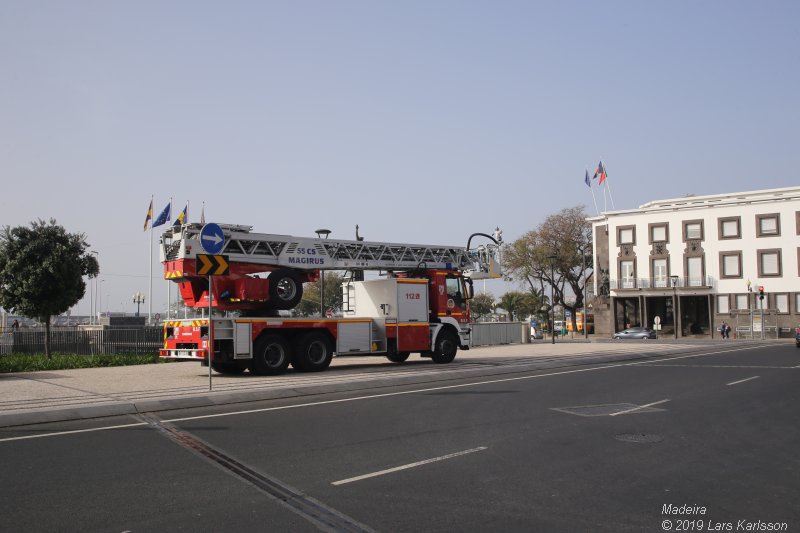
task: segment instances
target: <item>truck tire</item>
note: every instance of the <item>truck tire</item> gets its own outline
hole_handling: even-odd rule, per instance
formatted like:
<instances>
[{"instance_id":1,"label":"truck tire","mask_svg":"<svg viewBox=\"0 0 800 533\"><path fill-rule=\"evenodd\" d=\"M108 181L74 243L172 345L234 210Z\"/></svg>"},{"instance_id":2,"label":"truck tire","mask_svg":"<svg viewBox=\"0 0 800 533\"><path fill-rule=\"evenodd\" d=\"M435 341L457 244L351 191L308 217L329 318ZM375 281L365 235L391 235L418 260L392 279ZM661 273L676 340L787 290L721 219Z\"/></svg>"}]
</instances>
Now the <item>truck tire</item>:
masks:
<instances>
[{"instance_id":1,"label":"truck tire","mask_svg":"<svg viewBox=\"0 0 800 533\"><path fill-rule=\"evenodd\" d=\"M255 343L253 357L250 368L251 372L258 375L276 375L285 372L291 360L291 355L289 345L283 336L275 334L267 334L259 337Z\"/></svg>"},{"instance_id":2,"label":"truck tire","mask_svg":"<svg viewBox=\"0 0 800 533\"><path fill-rule=\"evenodd\" d=\"M434 349L432 355L432 360L438 364L443 364L452 362L456 356L459 344L458 337L454 331L451 328L447 327L440 331L436 339Z\"/></svg>"},{"instance_id":3,"label":"truck tire","mask_svg":"<svg viewBox=\"0 0 800 533\"><path fill-rule=\"evenodd\" d=\"M288 310L297 306L302 299L303 291L303 285L295 272L289 269L280 269L269 274L269 288L268 293L271 306L276 309L284 310Z\"/></svg>"},{"instance_id":4,"label":"truck tire","mask_svg":"<svg viewBox=\"0 0 800 533\"><path fill-rule=\"evenodd\" d=\"M243 373L248 367L247 361L243 362L212 362L212 369L218 373L223 374L231 375L235 375Z\"/></svg>"},{"instance_id":5,"label":"truck tire","mask_svg":"<svg viewBox=\"0 0 800 533\"><path fill-rule=\"evenodd\" d=\"M318 331L312 331L302 336L297 343L295 352L291 363L293 367L299 371L306 372L315 372L324 370L330 365L333 355L334 346L329 335Z\"/></svg>"}]
</instances>

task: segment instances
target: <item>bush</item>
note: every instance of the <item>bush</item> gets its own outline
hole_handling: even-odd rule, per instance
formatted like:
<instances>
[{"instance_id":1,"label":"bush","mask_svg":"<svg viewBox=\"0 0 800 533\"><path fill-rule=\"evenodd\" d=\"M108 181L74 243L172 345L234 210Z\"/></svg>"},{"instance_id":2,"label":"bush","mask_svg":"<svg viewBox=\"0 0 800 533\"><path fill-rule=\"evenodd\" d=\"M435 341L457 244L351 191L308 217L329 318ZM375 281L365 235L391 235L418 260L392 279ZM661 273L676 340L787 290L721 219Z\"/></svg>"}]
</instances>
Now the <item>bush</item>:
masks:
<instances>
[{"instance_id":1,"label":"bush","mask_svg":"<svg viewBox=\"0 0 800 533\"><path fill-rule=\"evenodd\" d=\"M43 354L17 354L0 356L0 373L25 372L68 369L135 365L159 363L161 361L157 355L96 355L86 356L71 354L61 354L56 353L49 359Z\"/></svg>"}]
</instances>

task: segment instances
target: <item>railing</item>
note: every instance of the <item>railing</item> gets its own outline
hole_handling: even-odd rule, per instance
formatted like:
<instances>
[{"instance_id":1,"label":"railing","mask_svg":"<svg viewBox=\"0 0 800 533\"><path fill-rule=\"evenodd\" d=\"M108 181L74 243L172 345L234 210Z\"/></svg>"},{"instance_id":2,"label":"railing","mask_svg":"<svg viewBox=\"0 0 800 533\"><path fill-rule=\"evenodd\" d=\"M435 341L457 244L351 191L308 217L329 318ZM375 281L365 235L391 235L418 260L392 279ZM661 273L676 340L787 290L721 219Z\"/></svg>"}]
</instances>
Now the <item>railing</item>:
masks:
<instances>
[{"instance_id":1,"label":"railing","mask_svg":"<svg viewBox=\"0 0 800 533\"><path fill-rule=\"evenodd\" d=\"M524 342L523 334L528 336L530 329L530 324L523 322L484 322L471 324L472 332L472 346L484 346L506 344L516 344Z\"/></svg>"},{"instance_id":2,"label":"railing","mask_svg":"<svg viewBox=\"0 0 800 533\"><path fill-rule=\"evenodd\" d=\"M163 327L129 328L92 328L66 327L50 327L50 350L54 353L65 353L81 355L110 354L131 354L144 355L157 353L163 344ZM15 353L45 353L45 328L23 328L0 336L0 356Z\"/></svg>"},{"instance_id":3,"label":"railing","mask_svg":"<svg viewBox=\"0 0 800 533\"><path fill-rule=\"evenodd\" d=\"M671 279L655 278L623 278L609 280L609 286L611 290L650 289L660 289L667 290L673 288ZM675 287L677 289L690 287L707 288L713 287L715 279L711 276L704 276L702 277L678 277Z\"/></svg>"}]
</instances>

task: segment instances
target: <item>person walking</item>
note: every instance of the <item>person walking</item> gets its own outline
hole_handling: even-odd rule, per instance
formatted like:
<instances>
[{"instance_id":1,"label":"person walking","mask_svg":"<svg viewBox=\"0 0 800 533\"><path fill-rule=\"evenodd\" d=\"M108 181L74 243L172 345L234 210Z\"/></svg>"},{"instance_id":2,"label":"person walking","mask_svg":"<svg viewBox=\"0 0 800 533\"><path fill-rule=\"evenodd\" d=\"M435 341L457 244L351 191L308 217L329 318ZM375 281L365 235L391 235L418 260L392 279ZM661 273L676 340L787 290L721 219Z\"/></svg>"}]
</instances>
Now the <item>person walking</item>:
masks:
<instances>
[{"instance_id":1,"label":"person walking","mask_svg":"<svg viewBox=\"0 0 800 533\"><path fill-rule=\"evenodd\" d=\"M728 326L726 322L723 321L723 322L720 327L720 331L722 339L727 339L729 338L730 326Z\"/></svg>"}]
</instances>

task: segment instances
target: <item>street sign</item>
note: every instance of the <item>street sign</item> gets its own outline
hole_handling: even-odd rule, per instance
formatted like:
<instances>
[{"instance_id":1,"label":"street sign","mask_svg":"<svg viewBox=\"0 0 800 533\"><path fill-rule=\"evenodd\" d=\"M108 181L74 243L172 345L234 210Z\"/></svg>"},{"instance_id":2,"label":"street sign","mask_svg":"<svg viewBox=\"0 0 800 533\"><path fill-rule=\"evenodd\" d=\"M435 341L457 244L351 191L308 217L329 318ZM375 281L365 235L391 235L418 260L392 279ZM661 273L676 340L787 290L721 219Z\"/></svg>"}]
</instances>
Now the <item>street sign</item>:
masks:
<instances>
[{"instance_id":1,"label":"street sign","mask_svg":"<svg viewBox=\"0 0 800 533\"><path fill-rule=\"evenodd\" d=\"M655 316L654 321L655 324L657 325L661 324L661 320L660 316Z\"/></svg>"},{"instance_id":2,"label":"street sign","mask_svg":"<svg viewBox=\"0 0 800 533\"><path fill-rule=\"evenodd\" d=\"M230 271L228 256L226 255L213 255L197 254L196 271L197 275L210 276L218 276L227 275Z\"/></svg>"},{"instance_id":3,"label":"street sign","mask_svg":"<svg viewBox=\"0 0 800 533\"><path fill-rule=\"evenodd\" d=\"M206 223L201 230L200 239L202 248L209 254L216 255L220 253L223 249L225 244L225 237L219 225L214 223Z\"/></svg>"}]
</instances>

